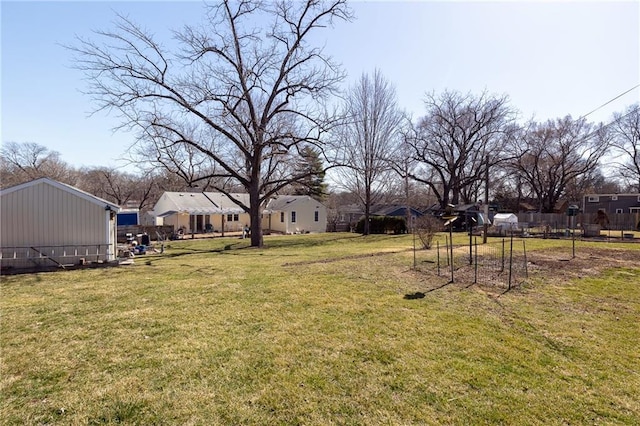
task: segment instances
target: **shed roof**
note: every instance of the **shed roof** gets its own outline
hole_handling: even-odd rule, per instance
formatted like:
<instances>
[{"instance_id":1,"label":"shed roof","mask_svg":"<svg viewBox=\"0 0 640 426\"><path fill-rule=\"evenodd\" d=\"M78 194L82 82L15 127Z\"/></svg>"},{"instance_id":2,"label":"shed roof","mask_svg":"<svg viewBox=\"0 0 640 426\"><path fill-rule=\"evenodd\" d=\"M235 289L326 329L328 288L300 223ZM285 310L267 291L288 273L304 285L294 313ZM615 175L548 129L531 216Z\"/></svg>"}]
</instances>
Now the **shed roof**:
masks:
<instances>
[{"instance_id":1,"label":"shed roof","mask_svg":"<svg viewBox=\"0 0 640 426\"><path fill-rule=\"evenodd\" d=\"M121 210L120 206L72 186L46 177L42 177L37 179L7 188L0 191L0 196L23 190L27 188L39 185L48 185L72 194L91 203L101 205L117 212Z\"/></svg>"}]
</instances>

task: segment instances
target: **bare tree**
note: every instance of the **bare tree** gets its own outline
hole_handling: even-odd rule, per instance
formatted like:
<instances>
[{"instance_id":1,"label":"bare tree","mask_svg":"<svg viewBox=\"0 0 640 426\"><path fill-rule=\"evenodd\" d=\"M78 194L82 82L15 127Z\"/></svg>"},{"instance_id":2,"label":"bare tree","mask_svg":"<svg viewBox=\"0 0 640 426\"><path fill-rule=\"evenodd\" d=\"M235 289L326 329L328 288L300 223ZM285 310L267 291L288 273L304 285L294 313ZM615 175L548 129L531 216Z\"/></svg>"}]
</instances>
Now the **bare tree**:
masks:
<instances>
[{"instance_id":1,"label":"bare tree","mask_svg":"<svg viewBox=\"0 0 640 426\"><path fill-rule=\"evenodd\" d=\"M640 104L636 104L628 107L624 114L618 113L614 114L614 119L612 123L607 126L612 136L612 146L618 155L616 159L617 171L618 177L623 181L625 185L634 190L640 193Z\"/></svg>"},{"instance_id":2,"label":"bare tree","mask_svg":"<svg viewBox=\"0 0 640 426\"><path fill-rule=\"evenodd\" d=\"M7 187L30 181L42 177L47 177L65 183L73 185L76 179L75 170L63 161L62 161L58 152L50 150L44 146L31 142L24 143L10 142L5 142L0 151L0 174L2 187Z\"/></svg>"},{"instance_id":3,"label":"bare tree","mask_svg":"<svg viewBox=\"0 0 640 426\"><path fill-rule=\"evenodd\" d=\"M91 82L89 93L95 98L100 109L116 109L123 118L122 126L138 130L138 146L145 157L163 167L170 163L174 171L184 175L190 184L216 178L211 184L215 190L227 192L218 182L235 181L249 193L250 205L239 204L251 217L251 245L262 246L261 214L263 206L270 195L301 178L290 165L298 155L297 146L310 144L322 148L322 137L326 129L322 101L344 77L342 72L321 49L310 46L307 39L317 30L332 24L334 19L351 19L344 0L322 0L262 2L258 0L244 0L239 2L223 1L213 6L207 5L204 25L188 25L174 34L181 48L176 52L169 52L148 32L121 15L115 30L98 32L101 43L83 39L70 49L77 53L78 67L85 71ZM188 163L181 161L190 156Z\"/></svg>"},{"instance_id":4,"label":"bare tree","mask_svg":"<svg viewBox=\"0 0 640 426\"><path fill-rule=\"evenodd\" d=\"M504 147L514 128L515 113L509 106L507 96L497 97L484 93L477 97L471 94L463 95L456 92L446 91L439 96L432 93L427 96L425 103L427 113L417 124L414 136L407 139L412 148L412 156L419 166L409 175L414 179L427 185L435 195L440 205L444 210L450 204L474 202L487 167L492 166L503 160Z\"/></svg>"},{"instance_id":5,"label":"bare tree","mask_svg":"<svg viewBox=\"0 0 640 426\"><path fill-rule=\"evenodd\" d=\"M549 213L553 211L558 200L566 194L571 185L580 185L580 181L597 170L599 162L609 147L607 136L602 126L597 128L583 119L574 120L569 116L562 119L550 120L545 123L530 122L522 131L521 135L509 147L513 159L509 164L509 168L518 175L521 185L529 190L537 200L541 212Z\"/></svg>"},{"instance_id":6,"label":"bare tree","mask_svg":"<svg viewBox=\"0 0 640 426\"><path fill-rule=\"evenodd\" d=\"M336 140L340 145L339 150L343 166L338 169L341 187L357 195L364 208L364 235L369 235L369 219L372 205L383 196L391 182L393 177L392 158L401 141L401 127L403 123L403 115L397 104L395 88L384 77L378 69L371 75L363 74L358 83L350 88L346 98L344 115L345 121Z\"/></svg>"},{"instance_id":7,"label":"bare tree","mask_svg":"<svg viewBox=\"0 0 640 426\"><path fill-rule=\"evenodd\" d=\"M99 167L95 168L87 168L81 169L81 179L77 187L99 197L113 202L118 205L122 206L135 199L136 185L137 178L111 167Z\"/></svg>"}]
</instances>

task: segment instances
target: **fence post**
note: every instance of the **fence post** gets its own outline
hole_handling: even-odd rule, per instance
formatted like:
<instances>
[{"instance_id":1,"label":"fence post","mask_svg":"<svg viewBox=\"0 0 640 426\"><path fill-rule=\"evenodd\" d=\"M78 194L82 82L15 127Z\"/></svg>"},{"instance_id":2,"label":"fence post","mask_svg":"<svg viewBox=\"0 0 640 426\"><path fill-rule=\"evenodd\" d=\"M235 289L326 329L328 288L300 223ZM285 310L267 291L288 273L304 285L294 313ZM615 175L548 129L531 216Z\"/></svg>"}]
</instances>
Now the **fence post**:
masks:
<instances>
[{"instance_id":1,"label":"fence post","mask_svg":"<svg viewBox=\"0 0 640 426\"><path fill-rule=\"evenodd\" d=\"M469 265L472 265L473 261L472 252L473 248L472 244L473 234L473 227L471 217L469 212L467 212L467 226L469 234Z\"/></svg>"},{"instance_id":2,"label":"fence post","mask_svg":"<svg viewBox=\"0 0 640 426\"><path fill-rule=\"evenodd\" d=\"M440 252L439 241L436 241L437 249L437 275L440 276Z\"/></svg>"},{"instance_id":3,"label":"fence post","mask_svg":"<svg viewBox=\"0 0 640 426\"><path fill-rule=\"evenodd\" d=\"M417 269L416 260L416 240L415 227L412 222L413 241L413 269L415 270Z\"/></svg>"},{"instance_id":4,"label":"fence post","mask_svg":"<svg viewBox=\"0 0 640 426\"><path fill-rule=\"evenodd\" d=\"M502 245L501 264L501 268L500 273L504 272L505 260L505 240L503 237L502 241Z\"/></svg>"},{"instance_id":5,"label":"fence post","mask_svg":"<svg viewBox=\"0 0 640 426\"><path fill-rule=\"evenodd\" d=\"M478 262L478 251L477 236L474 240L475 246L475 257L474 276L474 284L477 283Z\"/></svg>"},{"instance_id":6,"label":"fence post","mask_svg":"<svg viewBox=\"0 0 640 426\"><path fill-rule=\"evenodd\" d=\"M454 281L454 262L453 253L452 234L452 226L450 223L449 230L450 250L451 261L450 265L451 271L451 281L449 282L453 283Z\"/></svg>"},{"instance_id":7,"label":"fence post","mask_svg":"<svg viewBox=\"0 0 640 426\"><path fill-rule=\"evenodd\" d=\"M446 265L448 268L450 264L449 257L449 243L448 236L445 236L445 241L446 259Z\"/></svg>"},{"instance_id":8,"label":"fence post","mask_svg":"<svg viewBox=\"0 0 640 426\"><path fill-rule=\"evenodd\" d=\"M510 245L510 257L509 270L508 289L509 291L511 288L512 277L513 249L513 231L511 232Z\"/></svg>"},{"instance_id":9,"label":"fence post","mask_svg":"<svg viewBox=\"0 0 640 426\"><path fill-rule=\"evenodd\" d=\"M528 264L527 260L526 243L524 239L523 240L523 250L524 256L525 274L525 278L528 278Z\"/></svg>"}]
</instances>

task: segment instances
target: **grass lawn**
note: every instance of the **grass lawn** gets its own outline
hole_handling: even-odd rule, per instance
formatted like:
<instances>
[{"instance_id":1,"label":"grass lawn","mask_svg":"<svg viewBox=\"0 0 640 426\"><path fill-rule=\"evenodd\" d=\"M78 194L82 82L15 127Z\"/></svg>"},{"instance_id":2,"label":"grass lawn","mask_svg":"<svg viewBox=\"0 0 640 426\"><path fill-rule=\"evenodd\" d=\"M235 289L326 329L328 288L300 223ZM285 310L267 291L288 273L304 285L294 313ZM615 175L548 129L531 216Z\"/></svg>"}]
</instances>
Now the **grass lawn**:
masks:
<instances>
[{"instance_id":1,"label":"grass lawn","mask_svg":"<svg viewBox=\"0 0 640 426\"><path fill-rule=\"evenodd\" d=\"M465 282L445 285L447 279L413 270L412 236L358 236L353 233L265 237L266 249L249 249L247 240L226 238L172 242L163 255L140 256L129 266L2 277L0 305L0 424L42 424L237 425L513 424L640 424L640 264L632 262L591 270L579 279L549 271L534 271L527 283L505 294ZM592 263L579 249L613 250L638 259L640 244L580 243L577 257L585 264ZM571 242L559 240L534 240L528 246L530 260L565 248ZM558 269L569 268L573 261L556 264ZM405 297L420 292L424 297L413 299Z\"/></svg>"}]
</instances>

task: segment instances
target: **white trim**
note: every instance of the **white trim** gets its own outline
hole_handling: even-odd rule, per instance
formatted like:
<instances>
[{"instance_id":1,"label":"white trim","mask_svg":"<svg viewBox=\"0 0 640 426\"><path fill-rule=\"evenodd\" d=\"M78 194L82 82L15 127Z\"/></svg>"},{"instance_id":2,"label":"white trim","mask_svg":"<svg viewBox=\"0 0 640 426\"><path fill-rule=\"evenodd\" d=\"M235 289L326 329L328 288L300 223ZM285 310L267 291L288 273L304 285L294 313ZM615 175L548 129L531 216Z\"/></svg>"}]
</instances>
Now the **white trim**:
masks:
<instances>
[{"instance_id":1,"label":"white trim","mask_svg":"<svg viewBox=\"0 0 640 426\"><path fill-rule=\"evenodd\" d=\"M611 197L611 201L617 201L618 199L618 195L612 195Z\"/></svg>"},{"instance_id":2,"label":"white trim","mask_svg":"<svg viewBox=\"0 0 640 426\"><path fill-rule=\"evenodd\" d=\"M595 195L589 195L588 198L588 202L591 203L598 203L599 201L599 196Z\"/></svg>"},{"instance_id":3,"label":"white trim","mask_svg":"<svg viewBox=\"0 0 640 426\"><path fill-rule=\"evenodd\" d=\"M112 241L111 214L111 210L105 210L106 226L106 242L107 246L105 255L105 259L107 262L112 260L111 253Z\"/></svg>"}]
</instances>

